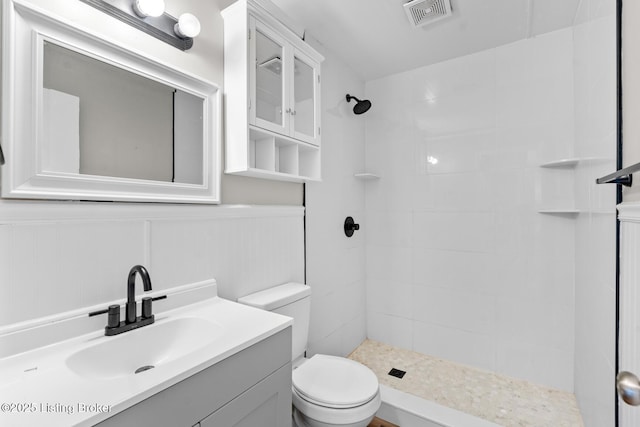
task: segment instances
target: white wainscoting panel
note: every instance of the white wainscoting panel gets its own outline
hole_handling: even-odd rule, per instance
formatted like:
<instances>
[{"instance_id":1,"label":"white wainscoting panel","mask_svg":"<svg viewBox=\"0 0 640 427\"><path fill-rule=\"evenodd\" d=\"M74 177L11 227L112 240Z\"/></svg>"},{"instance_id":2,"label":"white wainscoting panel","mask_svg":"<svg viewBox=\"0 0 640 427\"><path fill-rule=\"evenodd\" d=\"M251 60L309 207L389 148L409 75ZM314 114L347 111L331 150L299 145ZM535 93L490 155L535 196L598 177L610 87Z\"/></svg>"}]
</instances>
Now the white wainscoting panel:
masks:
<instances>
[{"instance_id":1,"label":"white wainscoting panel","mask_svg":"<svg viewBox=\"0 0 640 427\"><path fill-rule=\"evenodd\" d=\"M86 307L90 307L125 297L127 275L132 265L143 264L148 268L155 291L213 279L217 279L219 296L233 300L244 295L289 281L304 282L304 208L293 206L178 206L173 205L58 202L2 202L0 206L0 327L11 325Z\"/></svg>"},{"instance_id":2,"label":"white wainscoting panel","mask_svg":"<svg viewBox=\"0 0 640 427\"><path fill-rule=\"evenodd\" d=\"M632 372L636 375L640 374L640 352L639 348L640 340L640 265L638 261L640 257L640 203L623 204L618 207L621 224L620 308L619 343L619 370ZM627 405L619 397L618 401L619 413L619 427L634 427L640 425L640 408Z\"/></svg>"}]
</instances>

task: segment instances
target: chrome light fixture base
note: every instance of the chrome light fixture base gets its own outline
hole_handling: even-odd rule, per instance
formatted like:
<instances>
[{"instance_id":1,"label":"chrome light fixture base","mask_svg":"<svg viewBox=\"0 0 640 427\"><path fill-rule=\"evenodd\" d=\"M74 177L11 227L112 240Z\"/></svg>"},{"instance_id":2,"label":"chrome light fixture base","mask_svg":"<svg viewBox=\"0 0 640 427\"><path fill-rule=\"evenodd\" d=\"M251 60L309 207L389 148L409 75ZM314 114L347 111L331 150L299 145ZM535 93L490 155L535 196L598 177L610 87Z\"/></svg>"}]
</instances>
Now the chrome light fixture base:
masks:
<instances>
[{"instance_id":1,"label":"chrome light fixture base","mask_svg":"<svg viewBox=\"0 0 640 427\"><path fill-rule=\"evenodd\" d=\"M178 23L177 19L165 13L158 17L153 17L149 16L142 18L137 15L132 6L131 0L80 0L80 1L93 7L152 36L181 50L185 51L189 49L193 46L193 38L181 38L176 35L174 31L174 26Z\"/></svg>"}]
</instances>

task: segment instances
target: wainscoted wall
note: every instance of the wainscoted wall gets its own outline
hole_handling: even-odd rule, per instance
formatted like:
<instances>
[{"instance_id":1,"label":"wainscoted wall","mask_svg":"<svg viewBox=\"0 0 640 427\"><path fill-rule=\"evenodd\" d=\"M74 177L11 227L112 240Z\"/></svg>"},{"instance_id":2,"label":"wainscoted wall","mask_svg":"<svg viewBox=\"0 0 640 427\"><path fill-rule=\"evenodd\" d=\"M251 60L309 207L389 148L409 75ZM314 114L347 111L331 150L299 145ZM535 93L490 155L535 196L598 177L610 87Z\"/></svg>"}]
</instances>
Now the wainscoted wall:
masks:
<instances>
[{"instance_id":1,"label":"wainscoted wall","mask_svg":"<svg viewBox=\"0 0 640 427\"><path fill-rule=\"evenodd\" d=\"M366 121L366 168L382 177L366 185L366 227L367 331L369 338L565 390L573 391L574 284L574 242L575 214L541 214L538 209L574 209L574 183L571 172L539 168L539 164L574 156L573 32L570 28L460 58L367 82L366 95L375 104ZM556 180L557 171L567 180Z\"/></svg>"},{"instance_id":2,"label":"wainscoted wall","mask_svg":"<svg viewBox=\"0 0 640 427\"><path fill-rule=\"evenodd\" d=\"M574 33L575 155L581 160L575 168L576 205L580 211L576 221L576 276L575 296L576 306L575 335L575 392L586 427L614 425L615 403L613 396L615 376L616 303L615 228L616 205L615 185L595 185L595 179L616 170L616 19L615 0L585 0L580 3Z\"/></svg>"},{"instance_id":3,"label":"wainscoted wall","mask_svg":"<svg viewBox=\"0 0 640 427\"><path fill-rule=\"evenodd\" d=\"M364 170L364 148L365 116L357 116L352 113L353 103L347 104L345 98L346 93L361 97L364 93L364 82L334 54L326 50L314 40L308 37L308 41L326 57L322 65L322 182L311 182L306 185L307 228L307 282L312 288L312 306L309 345L309 354L321 353L341 355L347 355L366 338L365 313L365 284L364 279L366 222L364 218L364 183L356 179L353 175ZM343 222L348 215L364 225L352 238L347 238L343 231ZM373 110L379 107L374 104Z\"/></svg>"},{"instance_id":4,"label":"wainscoted wall","mask_svg":"<svg viewBox=\"0 0 640 427\"><path fill-rule=\"evenodd\" d=\"M266 207L231 206L217 207L71 203L65 204L6 202L0 211L0 326L112 301L126 296L126 281L129 270L134 264L143 264L148 268L155 291L214 278L218 280L219 295L232 300L244 295L281 283L304 280L304 246L303 224L304 208L280 206Z\"/></svg>"}]
</instances>

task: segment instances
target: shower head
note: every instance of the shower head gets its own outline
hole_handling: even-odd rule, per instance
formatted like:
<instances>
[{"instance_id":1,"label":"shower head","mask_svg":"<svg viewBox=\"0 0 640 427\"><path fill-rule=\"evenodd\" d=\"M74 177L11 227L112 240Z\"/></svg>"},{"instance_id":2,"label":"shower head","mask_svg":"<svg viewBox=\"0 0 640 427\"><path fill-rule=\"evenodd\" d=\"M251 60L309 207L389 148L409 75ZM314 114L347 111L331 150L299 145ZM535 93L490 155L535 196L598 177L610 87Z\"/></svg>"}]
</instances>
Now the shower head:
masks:
<instances>
[{"instance_id":1,"label":"shower head","mask_svg":"<svg viewBox=\"0 0 640 427\"><path fill-rule=\"evenodd\" d=\"M346 97L346 101L349 102L353 99L357 102L353 109L353 112L358 115L362 114L366 112L370 109L372 103L368 100L360 100L354 96L347 94Z\"/></svg>"}]
</instances>

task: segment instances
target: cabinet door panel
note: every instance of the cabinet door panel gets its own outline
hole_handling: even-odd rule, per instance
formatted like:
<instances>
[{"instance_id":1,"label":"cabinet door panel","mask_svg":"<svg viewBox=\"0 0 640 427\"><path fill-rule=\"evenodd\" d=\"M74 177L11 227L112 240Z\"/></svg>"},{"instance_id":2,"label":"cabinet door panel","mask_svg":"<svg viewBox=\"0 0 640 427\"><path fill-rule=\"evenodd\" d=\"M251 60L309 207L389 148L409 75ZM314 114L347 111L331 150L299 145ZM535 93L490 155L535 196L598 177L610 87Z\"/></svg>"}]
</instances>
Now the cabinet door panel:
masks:
<instances>
[{"instance_id":1,"label":"cabinet door panel","mask_svg":"<svg viewBox=\"0 0 640 427\"><path fill-rule=\"evenodd\" d=\"M296 50L293 56L294 69L293 76L293 89L291 98L292 112L291 126L292 132L292 137L312 144L319 145L319 66L304 54Z\"/></svg>"},{"instance_id":2,"label":"cabinet door panel","mask_svg":"<svg viewBox=\"0 0 640 427\"><path fill-rule=\"evenodd\" d=\"M315 123L315 100L314 69L309 65L296 56L294 58L294 90L293 115L294 133L312 137L315 135L314 129Z\"/></svg>"},{"instance_id":3,"label":"cabinet door panel","mask_svg":"<svg viewBox=\"0 0 640 427\"><path fill-rule=\"evenodd\" d=\"M285 42L275 33L259 22L254 20L254 25L252 49L255 60L249 65L254 67L252 71L254 85L252 98L253 102L251 117L255 125L283 134L288 132L290 114L287 110L286 102L288 95L288 90L286 82L286 69L288 60L285 49Z\"/></svg>"},{"instance_id":4,"label":"cabinet door panel","mask_svg":"<svg viewBox=\"0 0 640 427\"><path fill-rule=\"evenodd\" d=\"M287 427L291 426L291 365L288 364L260 382L200 422L201 427Z\"/></svg>"}]
</instances>

